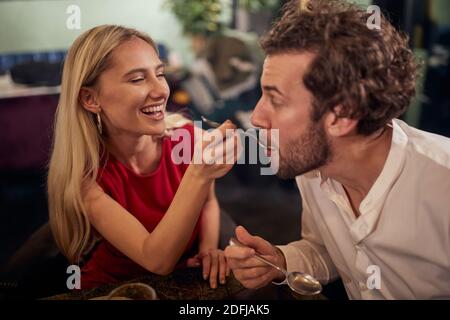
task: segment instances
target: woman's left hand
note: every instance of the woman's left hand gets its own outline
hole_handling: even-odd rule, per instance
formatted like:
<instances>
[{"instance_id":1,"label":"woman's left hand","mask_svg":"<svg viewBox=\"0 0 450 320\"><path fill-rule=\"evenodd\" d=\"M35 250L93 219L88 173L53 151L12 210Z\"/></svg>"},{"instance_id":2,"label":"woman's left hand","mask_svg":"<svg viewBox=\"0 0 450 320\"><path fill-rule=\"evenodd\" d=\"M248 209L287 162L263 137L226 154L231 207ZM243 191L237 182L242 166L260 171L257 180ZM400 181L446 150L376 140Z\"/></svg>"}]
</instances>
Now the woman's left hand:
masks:
<instances>
[{"instance_id":1,"label":"woman's left hand","mask_svg":"<svg viewBox=\"0 0 450 320\"><path fill-rule=\"evenodd\" d=\"M187 262L187 267L202 267L203 271L203 277L205 281L209 278L210 287L215 289L217 286L217 281L219 280L221 284L225 284L226 280L226 277L230 275L230 269L226 261L223 250L217 249L211 249L199 252L198 254L191 258Z\"/></svg>"}]
</instances>

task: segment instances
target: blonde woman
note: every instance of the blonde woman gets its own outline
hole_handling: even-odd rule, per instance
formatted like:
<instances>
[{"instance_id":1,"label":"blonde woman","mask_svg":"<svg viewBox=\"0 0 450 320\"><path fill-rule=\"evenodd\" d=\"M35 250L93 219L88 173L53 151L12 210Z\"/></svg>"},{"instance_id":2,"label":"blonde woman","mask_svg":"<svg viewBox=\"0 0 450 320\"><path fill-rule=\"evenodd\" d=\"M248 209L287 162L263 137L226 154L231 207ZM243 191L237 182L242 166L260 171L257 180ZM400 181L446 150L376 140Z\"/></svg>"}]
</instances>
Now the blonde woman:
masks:
<instances>
[{"instance_id":1,"label":"blonde woman","mask_svg":"<svg viewBox=\"0 0 450 320\"><path fill-rule=\"evenodd\" d=\"M51 227L58 246L71 263L82 264L81 288L90 288L109 283L131 279L149 272L165 276L180 266L203 266L203 278L208 279L212 288L217 287L217 281L224 283L228 269L222 251L217 249L219 234L219 207L214 191L214 180L226 174L233 164L174 164L170 154L176 143L165 134L173 116L165 115L165 107L170 91L164 76L164 67L159 58L155 44L148 36L135 30L119 26L105 25L88 30L73 43L66 58L56 119L53 148L48 177L48 192ZM225 135L225 129L234 129L233 123L227 122L217 129ZM195 146L196 152L202 152L208 143L197 142ZM188 130L193 140L193 125L186 123L181 128ZM227 148L216 157L226 157ZM235 135L224 141L228 145Z\"/></svg>"}]
</instances>

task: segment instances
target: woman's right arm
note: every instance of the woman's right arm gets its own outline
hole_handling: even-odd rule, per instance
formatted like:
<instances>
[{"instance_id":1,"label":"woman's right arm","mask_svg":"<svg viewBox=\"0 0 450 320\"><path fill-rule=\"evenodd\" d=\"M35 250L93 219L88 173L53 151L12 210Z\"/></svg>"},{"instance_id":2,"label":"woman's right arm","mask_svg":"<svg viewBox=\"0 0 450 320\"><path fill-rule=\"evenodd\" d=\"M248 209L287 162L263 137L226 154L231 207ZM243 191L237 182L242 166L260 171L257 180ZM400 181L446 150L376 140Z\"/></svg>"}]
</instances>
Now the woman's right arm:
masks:
<instances>
[{"instance_id":1,"label":"woman's right arm","mask_svg":"<svg viewBox=\"0 0 450 320\"><path fill-rule=\"evenodd\" d=\"M236 155L232 164L190 164L186 171L170 206L161 221L151 233L131 214L118 203L104 192L97 183L89 187L85 194L84 201L89 220L93 226L103 237L120 251L131 259L151 272L163 275L171 273L182 255L191 237L207 195L214 180L226 174L232 167L236 159ZM234 128L233 124L225 124L218 128L225 138L225 130Z\"/></svg>"}]
</instances>

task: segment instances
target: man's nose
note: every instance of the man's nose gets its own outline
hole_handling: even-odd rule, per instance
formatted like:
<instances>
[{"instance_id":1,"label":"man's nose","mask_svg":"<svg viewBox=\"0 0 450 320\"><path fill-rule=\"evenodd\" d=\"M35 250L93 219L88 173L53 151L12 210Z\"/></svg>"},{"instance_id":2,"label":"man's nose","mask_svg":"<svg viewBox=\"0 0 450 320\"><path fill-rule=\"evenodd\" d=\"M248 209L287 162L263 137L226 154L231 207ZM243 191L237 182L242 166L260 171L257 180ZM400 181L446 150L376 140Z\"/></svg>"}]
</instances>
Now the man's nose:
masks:
<instances>
[{"instance_id":1,"label":"man's nose","mask_svg":"<svg viewBox=\"0 0 450 320\"><path fill-rule=\"evenodd\" d=\"M253 126L266 129L270 128L270 122L262 108L262 100L260 99L255 107L251 116L251 122Z\"/></svg>"}]
</instances>

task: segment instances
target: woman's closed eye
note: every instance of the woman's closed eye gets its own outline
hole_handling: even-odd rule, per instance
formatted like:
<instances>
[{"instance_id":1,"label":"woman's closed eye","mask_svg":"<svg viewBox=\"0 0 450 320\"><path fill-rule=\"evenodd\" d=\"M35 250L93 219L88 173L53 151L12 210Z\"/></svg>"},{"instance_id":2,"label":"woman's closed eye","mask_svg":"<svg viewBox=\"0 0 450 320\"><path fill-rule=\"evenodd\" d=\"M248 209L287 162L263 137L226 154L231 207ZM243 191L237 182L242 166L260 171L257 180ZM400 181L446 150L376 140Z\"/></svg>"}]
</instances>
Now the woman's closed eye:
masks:
<instances>
[{"instance_id":1,"label":"woman's closed eye","mask_svg":"<svg viewBox=\"0 0 450 320\"><path fill-rule=\"evenodd\" d=\"M146 77L144 76L138 76L140 77L136 77L130 80L131 83L140 83L142 81L146 80ZM158 78L165 78L165 73L160 73L155 76Z\"/></svg>"},{"instance_id":2,"label":"woman's closed eye","mask_svg":"<svg viewBox=\"0 0 450 320\"><path fill-rule=\"evenodd\" d=\"M133 83L138 83L146 79L144 78L146 77L140 76L135 78L134 78L129 81Z\"/></svg>"}]
</instances>

